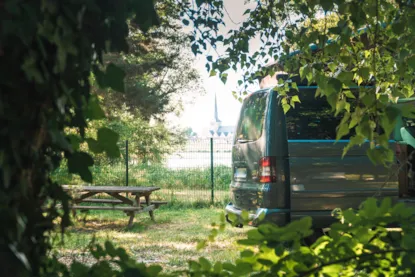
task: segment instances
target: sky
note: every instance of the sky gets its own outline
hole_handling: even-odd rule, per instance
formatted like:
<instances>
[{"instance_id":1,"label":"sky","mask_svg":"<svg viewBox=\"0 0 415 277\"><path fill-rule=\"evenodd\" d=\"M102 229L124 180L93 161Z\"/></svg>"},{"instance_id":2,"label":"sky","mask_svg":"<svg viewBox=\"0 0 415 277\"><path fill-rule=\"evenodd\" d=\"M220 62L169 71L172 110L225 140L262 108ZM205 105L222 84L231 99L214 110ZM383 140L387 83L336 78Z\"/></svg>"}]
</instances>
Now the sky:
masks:
<instances>
[{"instance_id":1,"label":"sky","mask_svg":"<svg viewBox=\"0 0 415 277\"><path fill-rule=\"evenodd\" d=\"M228 73L228 80L225 85L217 76L210 77L205 67L206 61L205 56L197 56L194 65L200 74L202 81L202 86L206 91L205 95L196 97L194 103L184 107L184 111L180 119L180 125L183 127L191 127L197 133L208 127L210 122L213 118L214 114L214 97L216 92L219 119L222 121L222 125L235 126L238 118L241 103L232 95L232 91L238 91L238 86L237 82L241 76L240 72L232 71ZM226 33L230 30L238 27L235 23L240 23L243 19L243 14L246 9L253 6L248 6L244 5L244 0L225 0L224 4L228 14L225 13L225 19L226 28L220 31ZM254 42L249 46L254 48L260 43ZM208 49L206 55L211 54ZM221 52L220 47L217 52Z\"/></svg>"}]
</instances>

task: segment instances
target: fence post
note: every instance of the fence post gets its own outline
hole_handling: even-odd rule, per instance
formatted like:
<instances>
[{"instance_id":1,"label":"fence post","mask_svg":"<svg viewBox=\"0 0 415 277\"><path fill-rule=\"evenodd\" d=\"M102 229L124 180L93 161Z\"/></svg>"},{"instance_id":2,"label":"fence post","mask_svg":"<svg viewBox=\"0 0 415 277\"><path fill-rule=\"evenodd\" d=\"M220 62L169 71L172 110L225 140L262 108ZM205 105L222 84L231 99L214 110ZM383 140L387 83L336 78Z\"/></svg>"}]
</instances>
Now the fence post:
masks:
<instances>
[{"instance_id":1,"label":"fence post","mask_svg":"<svg viewBox=\"0 0 415 277\"><path fill-rule=\"evenodd\" d=\"M213 205L214 201L214 169L213 152L213 139L211 136L210 141L210 153L211 153L210 157L211 165L210 163L211 171L210 169L211 177L211 202Z\"/></svg>"},{"instance_id":2,"label":"fence post","mask_svg":"<svg viewBox=\"0 0 415 277\"><path fill-rule=\"evenodd\" d=\"M129 172L129 157L128 144L128 140L126 140L125 143L125 147L126 151L125 156L125 164L126 170L125 175L126 173L126 179L125 183L127 187L128 186L129 178L128 174Z\"/></svg>"}]
</instances>

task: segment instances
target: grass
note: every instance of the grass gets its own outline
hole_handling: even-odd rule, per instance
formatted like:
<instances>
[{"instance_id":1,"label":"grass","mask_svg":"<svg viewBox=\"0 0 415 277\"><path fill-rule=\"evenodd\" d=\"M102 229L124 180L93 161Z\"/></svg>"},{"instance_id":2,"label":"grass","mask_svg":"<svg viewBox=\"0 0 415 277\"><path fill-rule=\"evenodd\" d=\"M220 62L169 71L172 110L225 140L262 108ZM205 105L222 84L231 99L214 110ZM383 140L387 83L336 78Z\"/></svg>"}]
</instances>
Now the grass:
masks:
<instances>
[{"instance_id":1,"label":"grass","mask_svg":"<svg viewBox=\"0 0 415 277\"><path fill-rule=\"evenodd\" d=\"M136 216L134 225L131 229L127 228L127 216L118 211L91 211L86 215L78 214L73 226L67 229L63 243L60 239L55 242L55 249L60 260L68 264L75 259L89 264L94 261L92 257L88 255L86 250L93 237L97 243L104 243L108 238L117 246L125 248L137 261L149 264L155 263L161 265L168 271L179 270L187 267L187 261L202 256L212 261L227 261L232 262L239 257L239 246L235 243L239 239L244 238L248 227L242 229L229 227L205 248L201 250L196 250L197 242L208 237L212 222L219 222L219 217L223 209L215 208L202 208L198 209L162 207L155 211L156 222L152 222L147 212Z\"/></svg>"}]
</instances>

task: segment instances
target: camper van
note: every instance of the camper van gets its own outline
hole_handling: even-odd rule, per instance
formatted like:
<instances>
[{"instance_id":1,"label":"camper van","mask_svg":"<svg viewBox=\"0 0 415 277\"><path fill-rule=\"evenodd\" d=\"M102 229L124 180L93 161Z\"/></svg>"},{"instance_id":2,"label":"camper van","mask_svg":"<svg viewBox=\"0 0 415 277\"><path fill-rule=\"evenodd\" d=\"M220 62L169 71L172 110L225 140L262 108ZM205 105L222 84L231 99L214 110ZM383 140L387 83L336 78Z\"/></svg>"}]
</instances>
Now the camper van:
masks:
<instances>
[{"instance_id":1,"label":"camper van","mask_svg":"<svg viewBox=\"0 0 415 277\"><path fill-rule=\"evenodd\" d=\"M301 103L296 103L296 107L285 114L280 104L278 93L274 89L278 76L273 76L261 82L262 88L244 99L234 137L232 152L233 177L230 185L231 201L226 207L226 213L229 222L229 214L240 216L243 210L249 211L250 224L257 225L260 219L273 222L282 226L293 220L308 216L312 217L314 228L325 228L335 220L331 212L337 208L343 209L356 208L368 197L391 197L394 201L408 194L408 190L412 181L408 181L407 166L397 174L399 165L397 160L396 165L389 169L381 165L375 166L366 155L368 143L350 150L344 158L341 157L343 149L348 144L348 136L336 142L336 129L342 117L335 117L325 98L315 98L316 86L298 85ZM415 145L410 146L400 134L406 135L407 126L400 126L395 139L390 140L390 144L397 144L396 150L399 157L407 157Z\"/></svg>"}]
</instances>

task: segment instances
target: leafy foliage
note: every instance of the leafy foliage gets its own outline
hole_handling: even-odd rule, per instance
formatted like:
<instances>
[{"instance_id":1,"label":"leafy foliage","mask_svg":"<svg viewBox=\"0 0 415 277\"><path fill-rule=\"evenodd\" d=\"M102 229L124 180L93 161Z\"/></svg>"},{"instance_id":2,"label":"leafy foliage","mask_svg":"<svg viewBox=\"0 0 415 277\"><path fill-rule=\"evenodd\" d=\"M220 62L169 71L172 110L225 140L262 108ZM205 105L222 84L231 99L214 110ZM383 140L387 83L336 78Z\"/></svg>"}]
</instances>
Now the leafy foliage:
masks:
<instances>
[{"instance_id":1,"label":"leafy foliage","mask_svg":"<svg viewBox=\"0 0 415 277\"><path fill-rule=\"evenodd\" d=\"M138 1L125 0L114 2L90 1L22 1L6 0L0 2L0 70L1 74L0 81L0 218L3 225L0 231L0 276L38 276L46 261L45 257L50 244L47 234L53 228L55 219L60 218L62 229L69 224L68 209L68 198L59 185L50 180L49 173L59 166L63 152L68 161L70 170L80 174L83 179L90 180L91 176L88 168L92 163L90 156L79 149L79 144L85 139L85 130L90 120L102 118L103 114L96 99L91 94L90 76L92 71L102 81L99 85L123 92L123 72L114 64L109 64L103 68L103 58L106 52L128 52L128 31L127 18L135 23L137 28L144 31L159 21L152 0ZM101 129L94 147L114 156L120 155L116 148L117 135L106 129ZM75 128L80 135L65 135L64 131L66 127ZM63 214L56 209L57 202L61 202L64 209Z\"/></svg>"},{"instance_id":2,"label":"leafy foliage","mask_svg":"<svg viewBox=\"0 0 415 277\"><path fill-rule=\"evenodd\" d=\"M125 161L126 145L125 143L128 139L128 144L129 160L139 164L146 164L149 162L158 163L162 161L166 155L178 150L185 145L185 131L177 127L171 126L161 122L150 123L136 112L135 114L128 111L127 105L123 105L112 111L111 119L106 119L92 122L89 127L86 133L93 141L98 129L98 135L97 140L99 141L100 130L112 130L114 136L116 133L118 137L117 143L122 155L123 161ZM88 141L88 147L83 146L85 150L91 152L97 165L106 164L109 159L104 150L98 151L91 147L90 141ZM110 159L115 162L120 159ZM120 158L120 154L115 157Z\"/></svg>"},{"instance_id":3,"label":"leafy foliage","mask_svg":"<svg viewBox=\"0 0 415 277\"><path fill-rule=\"evenodd\" d=\"M199 1L198 7L192 7L182 0L183 16L193 23L193 49L195 54L204 52L207 42L218 48L223 47L225 53L214 59L208 59L207 69L214 75L218 75L226 81L227 71L240 69L244 71L243 80L244 88L258 79L268 75L273 76L276 71L283 71L295 76L299 76L302 82L319 85L316 96L325 98L330 103L333 113L345 115L338 128L338 140L353 130L353 135L343 154L356 145L361 145L368 138L371 146L367 153L374 162L390 163L393 159L393 153L389 146L388 141L398 117L407 114L412 119L413 106L398 108L396 104L398 99L411 97L414 93L414 27L412 23L415 15L414 5L410 2L397 0L389 1L372 0L368 1L248 1L253 8L245 10L245 18L238 29L231 30L225 38L218 33L219 27L224 24L224 9L222 0ZM286 96L290 89L288 83L281 82L279 93ZM257 37L261 42L259 49L250 49L250 42ZM355 96L350 93L350 88L360 86ZM277 62L273 66L262 67L273 60ZM287 112L291 105L287 102L284 108ZM296 46L296 51L292 53L292 46ZM294 94L296 89L292 86Z\"/></svg>"}]
</instances>

